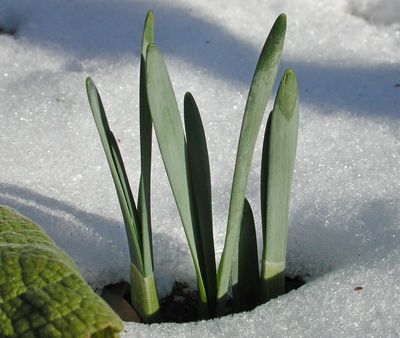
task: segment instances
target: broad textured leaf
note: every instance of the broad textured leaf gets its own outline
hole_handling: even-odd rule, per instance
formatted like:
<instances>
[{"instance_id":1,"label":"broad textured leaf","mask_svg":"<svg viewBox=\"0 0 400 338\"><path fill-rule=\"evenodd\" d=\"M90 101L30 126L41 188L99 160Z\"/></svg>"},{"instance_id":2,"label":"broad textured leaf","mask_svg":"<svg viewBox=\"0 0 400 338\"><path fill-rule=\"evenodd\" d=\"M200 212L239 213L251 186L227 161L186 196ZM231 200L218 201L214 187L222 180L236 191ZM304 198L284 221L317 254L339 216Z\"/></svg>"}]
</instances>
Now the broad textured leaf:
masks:
<instances>
[{"instance_id":1,"label":"broad textured leaf","mask_svg":"<svg viewBox=\"0 0 400 338\"><path fill-rule=\"evenodd\" d=\"M284 276L286 256L288 218L291 187L295 160L298 130L299 110L299 100L296 76L292 69L287 69L284 74L279 87L273 110L269 116L264 141L262 163L261 196L263 232L264 240L262 267L262 297L264 302L279 295L284 293Z\"/></svg>"},{"instance_id":2,"label":"broad textured leaf","mask_svg":"<svg viewBox=\"0 0 400 338\"><path fill-rule=\"evenodd\" d=\"M286 16L282 13L274 24L263 48L257 65L249 92L243 119L239 142L233 181L224 249L218 271L218 313L223 314L225 306L225 301L228 289L233 254L235 249L239 234L243 211L243 203L252 159L255 145L259 130L269 97L275 80L281 57L286 29Z\"/></svg>"},{"instance_id":3,"label":"broad textured leaf","mask_svg":"<svg viewBox=\"0 0 400 338\"><path fill-rule=\"evenodd\" d=\"M187 155L190 178L191 182L192 214L195 219L193 223L195 227L194 231L196 243L196 248L207 294L207 299L208 315L200 317L213 317L216 303L216 269L213 236L212 205L210 168L205 134L199 111L194 99L191 93L186 93L184 100L184 116L187 145Z\"/></svg>"},{"instance_id":4,"label":"broad textured leaf","mask_svg":"<svg viewBox=\"0 0 400 338\"><path fill-rule=\"evenodd\" d=\"M0 206L0 333L0 337L119 337L118 332L123 329L122 322L103 300L93 292L89 285L84 281L77 267L67 254L54 243L38 225L11 208Z\"/></svg>"}]
</instances>

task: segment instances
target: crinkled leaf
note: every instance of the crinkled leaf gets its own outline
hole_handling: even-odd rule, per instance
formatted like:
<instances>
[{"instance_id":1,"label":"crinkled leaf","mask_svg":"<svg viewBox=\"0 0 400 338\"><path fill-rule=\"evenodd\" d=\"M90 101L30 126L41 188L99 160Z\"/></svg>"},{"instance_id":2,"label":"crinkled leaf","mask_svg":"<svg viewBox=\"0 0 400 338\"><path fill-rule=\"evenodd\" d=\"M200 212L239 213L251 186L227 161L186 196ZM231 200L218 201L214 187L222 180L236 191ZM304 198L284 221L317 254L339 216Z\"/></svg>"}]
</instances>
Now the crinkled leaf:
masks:
<instances>
[{"instance_id":1,"label":"crinkled leaf","mask_svg":"<svg viewBox=\"0 0 400 338\"><path fill-rule=\"evenodd\" d=\"M123 328L121 320L101 298L95 294L88 284L84 281L78 269L69 256L52 241L38 225L11 208L0 206L0 337L9 337L25 336L34 337L119 337L118 333Z\"/></svg>"}]
</instances>

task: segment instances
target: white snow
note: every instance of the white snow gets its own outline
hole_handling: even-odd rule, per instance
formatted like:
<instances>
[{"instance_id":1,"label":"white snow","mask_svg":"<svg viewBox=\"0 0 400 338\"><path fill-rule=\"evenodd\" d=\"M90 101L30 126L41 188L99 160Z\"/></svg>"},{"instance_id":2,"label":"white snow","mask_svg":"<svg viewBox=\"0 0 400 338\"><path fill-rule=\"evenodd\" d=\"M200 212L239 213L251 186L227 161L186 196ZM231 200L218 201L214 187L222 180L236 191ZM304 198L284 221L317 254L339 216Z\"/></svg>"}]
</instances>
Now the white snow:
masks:
<instances>
[{"instance_id":1,"label":"white snow","mask_svg":"<svg viewBox=\"0 0 400 338\"><path fill-rule=\"evenodd\" d=\"M251 337L260 336L283 337L380 337L399 336L400 260L400 2L396 0L340 0L336 1L290 0L149 1L129 0L1 0L0 5L0 24L5 32L16 29L16 35L0 34L0 204L12 206L38 223L77 263L85 279L95 288L129 278L127 241L114 187L86 97L84 81L90 75L100 90L112 128L118 138L134 191L137 187L139 170L138 105L138 68L142 25L148 8L155 10L156 42L164 54L180 106L185 92L192 91L200 108L207 135L212 169L216 249L222 250L237 140L248 88L261 47L276 17L283 11L288 15L288 28L281 70L291 66L298 75L301 111L298 147L292 195L287 263L287 274L306 276L308 283L301 288L246 313L207 322L151 325L126 323L122 337ZM155 267L160 296L167 294L176 279L195 283L195 275L185 239L157 149L154 143L153 198L153 220ZM255 154L247 195L259 220L259 179L261 142Z\"/></svg>"}]
</instances>

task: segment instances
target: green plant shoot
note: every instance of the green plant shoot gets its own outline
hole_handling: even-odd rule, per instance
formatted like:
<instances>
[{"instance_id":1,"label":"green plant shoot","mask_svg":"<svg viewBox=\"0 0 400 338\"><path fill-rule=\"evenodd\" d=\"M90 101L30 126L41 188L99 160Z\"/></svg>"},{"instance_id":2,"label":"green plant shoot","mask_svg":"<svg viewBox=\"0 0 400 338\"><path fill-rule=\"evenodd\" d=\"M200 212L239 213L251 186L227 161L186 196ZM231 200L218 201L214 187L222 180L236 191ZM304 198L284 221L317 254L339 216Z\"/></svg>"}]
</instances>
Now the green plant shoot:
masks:
<instances>
[{"instance_id":1,"label":"green plant shoot","mask_svg":"<svg viewBox=\"0 0 400 338\"><path fill-rule=\"evenodd\" d=\"M284 74L279 87L273 110L269 117L265 134L262 158L261 196L262 224L264 244L262 262L262 301L265 302L284 293L284 277L286 257L287 236L290 195L296 153L299 113L299 101L296 77L292 69L288 69Z\"/></svg>"},{"instance_id":2,"label":"green plant shoot","mask_svg":"<svg viewBox=\"0 0 400 338\"><path fill-rule=\"evenodd\" d=\"M238 242L243 213L243 208L247 183L256 141L268 101L277 73L282 52L286 29L286 16L282 13L277 19L264 45L254 74L245 109L239 141L234 174L228 218L227 230L224 248L218 270L218 314L222 315L225 310L226 298L228 290L234 252Z\"/></svg>"},{"instance_id":3,"label":"green plant shoot","mask_svg":"<svg viewBox=\"0 0 400 338\"><path fill-rule=\"evenodd\" d=\"M215 276L216 272L212 230L211 201L211 194L210 179L207 150L204 134L196 105L191 95L187 94L185 100L186 115L191 119L186 119L186 126L191 133L188 145L187 144L175 96L165 64L161 54L155 45L149 45L147 50L146 73L146 79L150 110L162 158L186 235L196 271L199 290L201 315L207 318L210 316L207 304L210 298L212 304L215 298ZM199 186L205 182L204 186Z\"/></svg>"},{"instance_id":4,"label":"green plant shoot","mask_svg":"<svg viewBox=\"0 0 400 338\"><path fill-rule=\"evenodd\" d=\"M292 69L286 70L281 81L273 109L268 119L264 140L261 174L261 202L263 245L261 276L259 270L255 224L252 209L245 196L248 179L257 138L269 98L279 68L286 30L286 16L282 13L276 20L261 52L250 88L242 123L232 186L225 242L220 264L216 268L213 235L211 183L210 167L205 134L198 107L191 93L186 93L184 100L184 128L168 72L162 54L154 43L153 13L151 10L146 17L143 34L139 84L141 171L139 187L138 204L136 208L117 143L109 127L100 97L92 81L87 79L87 90L90 104L115 184L127 232L131 261L132 304L144 321L150 323L159 320L159 306L154 276L151 237L150 184L152 137L152 126L154 126L160 152L186 236L195 268L199 293L199 317L205 319L224 315L226 308L226 302L230 280L232 284L235 311L249 310L262 303L283 293L289 206L291 185L295 159L299 113L297 81Z\"/></svg>"},{"instance_id":5,"label":"green plant shoot","mask_svg":"<svg viewBox=\"0 0 400 338\"><path fill-rule=\"evenodd\" d=\"M88 77L86 84L88 97L94 119L100 136L116 189L124 220L128 241L131 262L130 267L132 304L145 324L159 321L159 304L153 268L153 263L150 214L150 178L151 156L151 120L148 106L146 88L143 75L140 80L140 120L141 142L141 173L139 189L138 208L136 206L131 190L121 155L115 138L109 127L103 105L98 92L92 80ZM153 42L153 14L150 10L146 18L143 32L141 66L141 73L144 72L146 60L146 47Z\"/></svg>"}]
</instances>

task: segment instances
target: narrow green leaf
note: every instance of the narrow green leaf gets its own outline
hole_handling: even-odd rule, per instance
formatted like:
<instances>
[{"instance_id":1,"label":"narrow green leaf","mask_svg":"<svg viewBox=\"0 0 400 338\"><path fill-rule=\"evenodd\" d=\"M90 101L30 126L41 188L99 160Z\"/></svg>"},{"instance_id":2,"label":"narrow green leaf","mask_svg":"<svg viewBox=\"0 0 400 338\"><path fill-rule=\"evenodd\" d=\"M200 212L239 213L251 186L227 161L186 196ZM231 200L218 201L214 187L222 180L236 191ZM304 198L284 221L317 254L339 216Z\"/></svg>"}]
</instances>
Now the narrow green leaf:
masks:
<instances>
[{"instance_id":1,"label":"narrow green leaf","mask_svg":"<svg viewBox=\"0 0 400 338\"><path fill-rule=\"evenodd\" d=\"M191 183L192 209L192 214L196 219L193 223L195 227L194 231L200 266L207 294L208 310L208 315L202 316L206 318L214 316L216 301L216 268L213 235L212 208L211 183L210 169L208 153L205 134L199 111L194 99L190 93L186 93L184 100L184 117L187 142L187 152L188 166Z\"/></svg>"},{"instance_id":2,"label":"narrow green leaf","mask_svg":"<svg viewBox=\"0 0 400 338\"><path fill-rule=\"evenodd\" d=\"M279 87L273 110L269 117L265 134L262 161L261 197L262 209L262 218L264 242L262 265L262 295L263 303L284 293L284 278L286 254L290 194L294 167L297 142L299 111L299 100L296 76L292 69L287 69L284 74Z\"/></svg>"},{"instance_id":3,"label":"narrow green leaf","mask_svg":"<svg viewBox=\"0 0 400 338\"><path fill-rule=\"evenodd\" d=\"M251 207L247 199L245 199L243 214L240 230L240 234L238 244L235 250L232 266L232 286L235 312L241 312L250 310L256 307L259 303L260 291L260 279L258 258L257 243L254 218Z\"/></svg>"},{"instance_id":4,"label":"narrow green leaf","mask_svg":"<svg viewBox=\"0 0 400 338\"><path fill-rule=\"evenodd\" d=\"M276 76L279 65L282 52L286 28L286 16L282 13L274 24L263 48L254 74L247 101L240 135L232 188L228 219L227 229L224 248L218 270L217 281L218 279L218 314L224 313L226 295L228 290L233 254L238 240L243 211L243 203L252 159L255 145L261 123L266 107Z\"/></svg>"},{"instance_id":5,"label":"narrow green leaf","mask_svg":"<svg viewBox=\"0 0 400 338\"><path fill-rule=\"evenodd\" d=\"M135 204L119 150L116 140L110 129L101 99L96 87L91 79L87 77L86 84L88 97L93 116L98 130L114 182L124 220L128 241L131 260L143 274L143 262L141 246L141 239L139 221Z\"/></svg>"},{"instance_id":6,"label":"narrow green leaf","mask_svg":"<svg viewBox=\"0 0 400 338\"><path fill-rule=\"evenodd\" d=\"M140 131L141 165L141 173L139 186L138 203L138 211L142 232L143 256L144 272L144 278L153 274L153 255L152 242L150 197L151 171L152 132L152 124L146 89L145 72L145 63L147 50L147 46L154 42L154 21L153 12L149 10L144 24L142 40L142 51L140 67L139 96L140 102L139 109Z\"/></svg>"},{"instance_id":7,"label":"narrow green leaf","mask_svg":"<svg viewBox=\"0 0 400 338\"><path fill-rule=\"evenodd\" d=\"M119 337L118 332L124 329L121 320L103 300L93 292L91 288L83 279L77 267L70 257L49 238L39 225L26 218L13 209L8 207L0 206L0 337Z\"/></svg>"},{"instance_id":8,"label":"narrow green leaf","mask_svg":"<svg viewBox=\"0 0 400 338\"><path fill-rule=\"evenodd\" d=\"M147 14L144 25L142 37L142 45L141 54L145 59L146 57L148 44L149 45L154 43L154 14L152 10L149 10Z\"/></svg>"},{"instance_id":9,"label":"narrow green leaf","mask_svg":"<svg viewBox=\"0 0 400 338\"><path fill-rule=\"evenodd\" d=\"M149 45L147 50L146 69L146 85L151 115L160 151L171 187L186 235L196 271L199 290L199 294L203 303L207 302L205 288L201 272L199 260L197 253L195 236L193 228L193 223L191 211L190 184L188 173L186 154L186 142L179 112L174 92L171 83L163 58L161 54L155 45Z\"/></svg>"}]
</instances>

